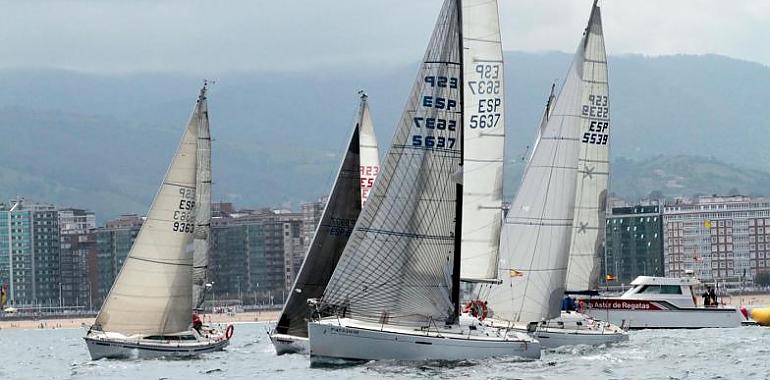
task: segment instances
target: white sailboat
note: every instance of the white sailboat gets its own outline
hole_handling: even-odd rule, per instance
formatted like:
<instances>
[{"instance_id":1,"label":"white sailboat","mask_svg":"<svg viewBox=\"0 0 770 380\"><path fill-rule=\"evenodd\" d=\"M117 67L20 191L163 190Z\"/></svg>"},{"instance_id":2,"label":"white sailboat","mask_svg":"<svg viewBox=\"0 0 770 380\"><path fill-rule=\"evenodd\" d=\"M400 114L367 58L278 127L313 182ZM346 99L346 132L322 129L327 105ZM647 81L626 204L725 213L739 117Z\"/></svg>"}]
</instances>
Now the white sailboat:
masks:
<instances>
[{"instance_id":1,"label":"white sailboat","mask_svg":"<svg viewBox=\"0 0 770 380\"><path fill-rule=\"evenodd\" d=\"M110 292L98 314L95 323L84 338L92 359L109 358L146 358L166 356L191 356L222 349L229 343L233 327L228 327L228 334L212 333L192 328L191 319L193 308L193 258L198 176L198 154L201 134L200 121L206 109L205 86L204 85L182 139L139 233Z\"/></svg>"},{"instance_id":2,"label":"white sailboat","mask_svg":"<svg viewBox=\"0 0 770 380\"><path fill-rule=\"evenodd\" d=\"M329 281L372 187L380 169L378 148L372 120L369 108L367 95L362 92L356 122L335 181L313 238L289 296L275 327L269 334L277 354L306 352L308 348L307 325L311 310L307 304L307 300L321 297Z\"/></svg>"},{"instance_id":3,"label":"white sailboat","mask_svg":"<svg viewBox=\"0 0 770 380\"><path fill-rule=\"evenodd\" d=\"M504 134L503 69L497 2L485 0L445 0L411 95L377 180L323 296L316 305L322 318L308 324L311 359L396 360L453 360L499 356L540 357L540 346L535 339L505 328L485 327L472 318L460 318L460 275L470 281L493 281L496 276L497 238L500 221Z\"/></svg>"},{"instance_id":4,"label":"white sailboat","mask_svg":"<svg viewBox=\"0 0 770 380\"><path fill-rule=\"evenodd\" d=\"M628 340L626 332L616 326L575 313L560 313L560 303L564 290L571 243L575 234L573 220L584 213L588 200L576 205L576 199L586 199L591 190L589 181L582 181L581 177L594 175L598 149L586 145L606 146L609 126L607 68L601 24L600 9L595 1L587 27L563 87L554 103L552 95L549 99L536 143L519 189L503 225L500 244L502 285L490 287L487 299L494 313L491 325L507 325L511 323L521 331L529 331L546 347L581 344L605 344ZM606 154L603 159L606 177Z\"/></svg>"}]
</instances>

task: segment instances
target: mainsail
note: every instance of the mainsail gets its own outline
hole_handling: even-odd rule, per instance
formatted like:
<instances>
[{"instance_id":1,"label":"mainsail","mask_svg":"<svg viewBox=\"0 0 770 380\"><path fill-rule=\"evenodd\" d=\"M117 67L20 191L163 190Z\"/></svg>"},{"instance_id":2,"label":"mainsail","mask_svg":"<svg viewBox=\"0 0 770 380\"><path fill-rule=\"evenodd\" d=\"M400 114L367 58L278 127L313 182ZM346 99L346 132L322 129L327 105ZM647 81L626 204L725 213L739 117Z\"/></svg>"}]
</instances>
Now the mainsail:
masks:
<instances>
[{"instance_id":1,"label":"mainsail","mask_svg":"<svg viewBox=\"0 0 770 380\"><path fill-rule=\"evenodd\" d=\"M211 188L212 184L211 171L211 139L210 135L206 93L207 89L205 82L197 102L197 107L192 117L197 118L198 132L197 162L195 227L193 245L194 250L193 257L193 309L201 309L205 298L205 287L207 279L208 261L211 231Z\"/></svg>"},{"instance_id":2,"label":"mainsail","mask_svg":"<svg viewBox=\"0 0 770 380\"><path fill-rule=\"evenodd\" d=\"M94 328L102 331L117 332L127 335L139 334L150 335L161 335L189 330L192 307L192 276L193 254L192 241L195 227L196 173L196 161L199 130L197 104L176 153L137 237L110 292L97 316Z\"/></svg>"},{"instance_id":3,"label":"mainsail","mask_svg":"<svg viewBox=\"0 0 770 380\"><path fill-rule=\"evenodd\" d=\"M461 278L466 281L492 282L497 280L498 259L502 205L502 191L505 135L504 130L504 98L503 61L497 2L486 0L463 0L462 4L463 76L466 84L463 96L463 122L462 217Z\"/></svg>"},{"instance_id":4,"label":"mainsail","mask_svg":"<svg viewBox=\"0 0 770 380\"><path fill-rule=\"evenodd\" d=\"M606 115L606 105L597 104L596 86L602 82L606 87L606 72L596 69L605 62L599 61L592 52L596 45L592 42L597 25L592 16L591 20L571 66L566 80L550 112L546 111L546 123L541 127L538 142L526 169L519 189L504 223L501 234L501 276L504 284L492 289L488 301L498 319L529 322L553 318L559 315L559 302L563 295L567 266L569 245L571 240L578 172L578 159L583 130L600 128Z\"/></svg>"},{"instance_id":5,"label":"mainsail","mask_svg":"<svg viewBox=\"0 0 770 380\"><path fill-rule=\"evenodd\" d=\"M442 9L408 101L377 180L364 207L321 301L323 310L358 319L405 325L425 325L433 321L454 320L455 307L451 296L455 249L455 228L457 192L456 181L461 162L462 114L461 109L462 65L458 0L446 0Z\"/></svg>"},{"instance_id":6,"label":"mainsail","mask_svg":"<svg viewBox=\"0 0 770 380\"><path fill-rule=\"evenodd\" d=\"M359 111L358 124L359 138L360 162L361 204L365 203L374 184L376 178L380 171L379 152L376 136L374 130L373 123L368 103L368 97L365 93L361 92L361 103Z\"/></svg>"},{"instance_id":7,"label":"mainsail","mask_svg":"<svg viewBox=\"0 0 770 380\"><path fill-rule=\"evenodd\" d=\"M609 169L609 96L606 54L602 26L600 8L594 5L587 30L588 35L585 42L584 75L586 85L590 87L589 98L585 106L589 115L593 115L589 123L584 124L580 135L581 143L578 171L575 211L567 274L566 289L576 291L596 289L599 283L600 260L604 251L605 223Z\"/></svg>"},{"instance_id":8,"label":"mainsail","mask_svg":"<svg viewBox=\"0 0 770 380\"><path fill-rule=\"evenodd\" d=\"M332 275L361 211L362 197L368 193L371 185L364 187L364 178L374 178L379 170L379 161L375 136L367 101L366 95L362 94L357 121L322 216L295 282L275 329L276 333L307 337L308 299L321 297Z\"/></svg>"}]
</instances>

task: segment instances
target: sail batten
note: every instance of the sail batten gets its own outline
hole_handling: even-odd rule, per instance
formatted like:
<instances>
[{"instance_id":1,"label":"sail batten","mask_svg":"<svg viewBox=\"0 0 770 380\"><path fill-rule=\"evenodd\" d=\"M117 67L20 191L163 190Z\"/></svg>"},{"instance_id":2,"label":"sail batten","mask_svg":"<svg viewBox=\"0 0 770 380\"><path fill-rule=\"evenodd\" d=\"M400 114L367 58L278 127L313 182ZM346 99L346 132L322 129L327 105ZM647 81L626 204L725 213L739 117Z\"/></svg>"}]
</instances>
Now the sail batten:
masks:
<instances>
[{"instance_id":1,"label":"sail batten","mask_svg":"<svg viewBox=\"0 0 770 380\"><path fill-rule=\"evenodd\" d=\"M560 311L560 301L563 295L569 263L569 252L575 226L576 200L579 178L585 174L582 169L585 164L579 157L586 157L581 146L585 139L584 133L592 124L594 129L604 113L596 103L595 81L606 81L606 75L596 74L593 66L595 57L590 53L595 45L593 38L599 10L592 9L589 25L590 33L585 33L576 53L563 86L552 103L553 93L549 99L540 126L538 137L518 191L502 227L500 248L501 252L500 274L503 278L503 284L493 289L488 300L497 318L511 321L530 322L557 317Z\"/></svg>"}]
</instances>

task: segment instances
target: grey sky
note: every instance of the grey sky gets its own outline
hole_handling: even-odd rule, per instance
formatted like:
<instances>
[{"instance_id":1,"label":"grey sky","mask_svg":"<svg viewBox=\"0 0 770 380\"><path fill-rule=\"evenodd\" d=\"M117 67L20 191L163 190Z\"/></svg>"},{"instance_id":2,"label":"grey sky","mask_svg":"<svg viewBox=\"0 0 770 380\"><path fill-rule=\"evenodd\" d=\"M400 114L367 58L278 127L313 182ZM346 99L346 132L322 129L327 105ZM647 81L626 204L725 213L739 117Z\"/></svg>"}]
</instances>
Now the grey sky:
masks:
<instances>
[{"instance_id":1,"label":"grey sky","mask_svg":"<svg viewBox=\"0 0 770 380\"><path fill-rule=\"evenodd\" d=\"M233 70L264 71L291 71L328 66L405 64L420 59L442 0L236 0L214 1L178 0L126 0L10 1L0 0L0 68L52 67L94 72L174 71L198 74L213 74ZM685 53L716 53L770 65L770 51L763 36L770 36L770 0L603 0L602 4L607 47L610 54L637 53L651 55ZM505 50L542 51L554 50L573 51L585 24L591 0L500 0Z\"/></svg>"}]
</instances>

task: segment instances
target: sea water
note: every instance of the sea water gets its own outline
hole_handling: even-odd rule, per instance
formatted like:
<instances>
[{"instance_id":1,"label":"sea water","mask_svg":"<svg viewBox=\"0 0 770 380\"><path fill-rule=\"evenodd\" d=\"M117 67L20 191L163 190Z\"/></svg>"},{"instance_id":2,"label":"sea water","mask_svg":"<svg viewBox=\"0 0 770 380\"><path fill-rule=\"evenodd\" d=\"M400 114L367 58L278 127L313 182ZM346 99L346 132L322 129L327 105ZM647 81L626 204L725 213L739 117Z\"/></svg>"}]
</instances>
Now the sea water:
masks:
<instances>
[{"instance_id":1,"label":"sea water","mask_svg":"<svg viewBox=\"0 0 770 380\"><path fill-rule=\"evenodd\" d=\"M770 379L770 328L748 327L729 329L678 330L647 330L631 332L629 342L607 347L574 347L544 352L540 360L529 362L507 359L470 360L457 362L403 362L381 361L352 365L311 367L307 357L302 355L276 356L267 335L268 325L263 323L236 324L234 337L226 351L204 355L196 359L152 360L90 360L83 338L85 331L78 329L0 330L0 379L246 379L371 379L394 378L526 379Z\"/></svg>"}]
</instances>

